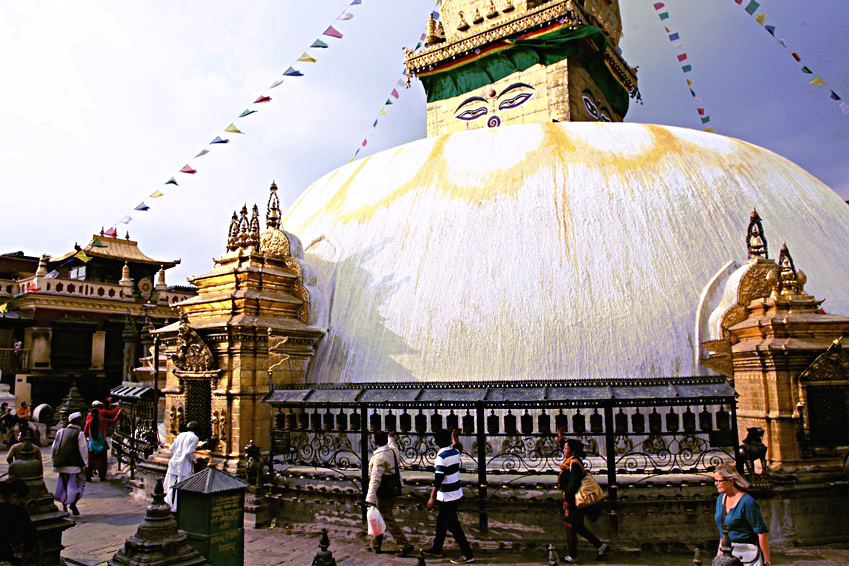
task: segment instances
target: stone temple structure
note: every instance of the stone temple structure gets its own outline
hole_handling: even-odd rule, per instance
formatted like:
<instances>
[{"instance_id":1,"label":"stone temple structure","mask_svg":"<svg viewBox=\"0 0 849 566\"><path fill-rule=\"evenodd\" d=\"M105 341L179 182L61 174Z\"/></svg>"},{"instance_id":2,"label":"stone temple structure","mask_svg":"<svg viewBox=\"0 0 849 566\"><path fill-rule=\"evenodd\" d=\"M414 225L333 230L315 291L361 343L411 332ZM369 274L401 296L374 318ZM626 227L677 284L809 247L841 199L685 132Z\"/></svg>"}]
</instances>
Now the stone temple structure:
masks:
<instances>
[{"instance_id":1,"label":"stone temple structure","mask_svg":"<svg viewBox=\"0 0 849 566\"><path fill-rule=\"evenodd\" d=\"M807 448L795 444L792 457L779 446L793 440L816 398L793 381L811 367L842 367L843 354L818 359L844 331L849 300L849 207L828 187L802 168L761 147L712 133L665 126L622 123L630 100L638 97L636 74L617 51L621 28L618 2L611 0L443 0L440 21L429 20L425 48L405 54L408 72L422 81L428 95L428 137L346 164L315 181L286 213L280 213L273 185L263 232L257 207L234 214L225 252L211 272L193 280L199 295L180 304L183 322L159 329L169 361L166 387L169 440L187 420L202 420L212 455L234 461L250 439L265 449L270 443L270 412L259 401L273 385L310 383L503 381L527 379L616 379L725 374L741 388L741 425L766 428L772 464L797 463ZM786 322L803 334L812 326L823 329L789 368L774 364L775 372L756 368L755 355L770 348L755 341L757 328ZM778 251L784 241L792 252L792 268L785 268L786 259L747 258L759 244ZM744 265L769 279L736 293ZM752 210L759 212L758 243L751 238ZM845 426L829 446L849 445ZM845 372L835 391L847 399ZM776 384L754 391L757 379ZM841 404L834 412L844 419L849 409Z\"/></svg>"}]
</instances>

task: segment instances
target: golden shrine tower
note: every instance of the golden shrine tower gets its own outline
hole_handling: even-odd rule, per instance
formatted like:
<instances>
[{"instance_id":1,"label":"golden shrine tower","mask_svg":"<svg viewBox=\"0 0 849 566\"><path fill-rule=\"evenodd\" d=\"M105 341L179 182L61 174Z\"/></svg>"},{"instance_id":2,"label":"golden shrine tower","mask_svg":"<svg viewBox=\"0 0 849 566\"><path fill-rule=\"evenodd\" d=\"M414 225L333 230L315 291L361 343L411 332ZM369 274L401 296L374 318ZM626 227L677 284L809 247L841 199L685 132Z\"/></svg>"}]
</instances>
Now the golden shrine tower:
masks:
<instances>
[{"instance_id":1,"label":"golden shrine tower","mask_svg":"<svg viewBox=\"0 0 849 566\"><path fill-rule=\"evenodd\" d=\"M443 0L438 21L431 14L422 50L405 52L408 72L421 80L427 95L427 124L428 136L509 124L579 121L622 121L628 109L630 98L638 98L636 71L625 62L618 49L622 31L618 0Z\"/></svg>"}]
</instances>

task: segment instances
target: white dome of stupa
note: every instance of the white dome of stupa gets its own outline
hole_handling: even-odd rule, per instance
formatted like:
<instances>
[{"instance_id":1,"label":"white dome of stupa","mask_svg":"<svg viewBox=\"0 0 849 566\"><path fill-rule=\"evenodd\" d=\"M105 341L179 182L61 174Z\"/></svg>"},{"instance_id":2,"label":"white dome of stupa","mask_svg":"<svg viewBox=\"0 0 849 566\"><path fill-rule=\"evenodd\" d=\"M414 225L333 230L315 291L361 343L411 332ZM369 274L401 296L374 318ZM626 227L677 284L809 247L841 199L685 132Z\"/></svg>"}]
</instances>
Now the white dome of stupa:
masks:
<instances>
[{"instance_id":1,"label":"white dome of stupa","mask_svg":"<svg viewBox=\"0 0 849 566\"><path fill-rule=\"evenodd\" d=\"M746 259L746 230L753 207L760 213L773 259L784 240L808 278L807 291L824 300L825 311L849 315L849 208L829 187L795 164L771 152L739 140L681 128L620 123L572 122L518 125L432 137L391 149L339 168L316 181L283 217L283 226L300 237L325 307L315 324L328 329L308 372L312 382L568 378L615 378L687 375L709 372L698 364L698 340L710 339L704 291Z\"/></svg>"}]
</instances>

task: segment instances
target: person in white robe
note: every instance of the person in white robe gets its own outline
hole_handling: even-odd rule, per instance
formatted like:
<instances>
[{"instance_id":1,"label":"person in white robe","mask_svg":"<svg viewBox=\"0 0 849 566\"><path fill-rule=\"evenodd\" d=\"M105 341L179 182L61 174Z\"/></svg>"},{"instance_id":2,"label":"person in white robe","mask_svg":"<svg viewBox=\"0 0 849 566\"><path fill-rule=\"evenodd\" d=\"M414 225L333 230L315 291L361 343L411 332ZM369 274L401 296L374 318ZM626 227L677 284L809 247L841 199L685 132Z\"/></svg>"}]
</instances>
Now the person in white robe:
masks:
<instances>
[{"instance_id":1,"label":"person in white robe","mask_svg":"<svg viewBox=\"0 0 849 566\"><path fill-rule=\"evenodd\" d=\"M172 456L169 461L164 483L165 500L171 507L172 512L177 512L177 501L176 492L172 489L176 484L191 476L194 472L194 464L196 460L195 452L200 438L194 432L197 428L197 422L193 421L187 424L187 431L179 434L172 443L170 449Z\"/></svg>"}]
</instances>

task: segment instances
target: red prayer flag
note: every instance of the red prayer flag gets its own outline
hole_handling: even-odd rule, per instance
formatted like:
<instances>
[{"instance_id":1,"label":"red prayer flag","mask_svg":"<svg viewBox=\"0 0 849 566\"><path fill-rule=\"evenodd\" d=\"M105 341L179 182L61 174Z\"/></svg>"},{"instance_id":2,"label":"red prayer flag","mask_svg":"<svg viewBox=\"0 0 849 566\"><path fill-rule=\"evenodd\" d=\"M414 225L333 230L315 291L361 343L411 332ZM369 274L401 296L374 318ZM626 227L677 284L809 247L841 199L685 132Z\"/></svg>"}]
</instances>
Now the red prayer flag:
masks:
<instances>
[{"instance_id":1,"label":"red prayer flag","mask_svg":"<svg viewBox=\"0 0 849 566\"><path fill-rule=\"evenodd\" d=\"M344 38L343 37L343 35L337 30L332 26L330 26L324 31L323 35L340 39Z\"/></svg>"},{"instance_id":2,"label":"red prayer flag","mask_svg":"<svg viewBox=\"0 0 849 566\"><path fill-rule=\"evenodd\" d=\"M117 231L115 227L112 227L104 232L105 237L106 236L113 237L113 238L117 237Z\"/></svg>"},{"instance_id":3,"label":"red prayer flag","mask_svg":"<svg viewBox=\"0 0 849 566\"><path fill-rule=\"evenodd\" d=\"M743 1L744 0L735 0L738 5L742 5Z\"/></svg>"},{"instance_id":4,"label":"red prayer flag","mask_svg":"<svg viewBox=\"0 0 849 566\"><path fill-rule=\"evenodd\" d=\"M705 109L703 108L698 108L697 110L699 115L702 116L706 115L705 114Z\"/></svg>"},{"instance_id":5,"label":"red prayer flag","mask_svg":"<svg viewBox=\"0 0 849 566\"><path fill-rule=\"evenodd\" d=\"M26 291L39 291L39 288L37 284L33 283L31 283L26 287Z\"/></svg>"},{"instance_id":6,"label":"red prayer flag","mask_svg":"<svg viewBox=\"0 0 849 566\"><path fill-rule=\"evenodd\" d=\"M364 139L362 142L362 147L366 147L367 145L367 139Z\"/></svg>"},{"instance_id":7,"label":"red prayer flag","mask_svg":"<svg viewBox=\"0 0 849 566\"><path fill-rule=\"evenodd\" d=\"M679 62L683 62L683 61L687 60L688 57L686 53L682 53L677 56Z\"/></svg>"},{"instance_id":8,"label":"red prayer flag","mask_svg":"<svg viewBox=\"0 0 849 566\"><path fill-rule=\"evenodd\" d=\"M653 5L655 10L659 10L665 6L664 3L658 2Z\"/></svg>"},{"instance_id":9,"label":"red prayer flag","mask_svg":"<svg viewBox=\"0 0 849 566\"><path fill-rule=\"evenodd\" d=\"M254 103L261 103L270 102L272 97L263 95L256 99Z\"/></svg>"},{"instance_id":10,"label":"red prayer flag","mask_svg":"<svg viewBox=\"0 0 849 566\"><path fill-rule=\"evenodd\" d=\"M197 171L187 164L182 168L179 171L187 174L195 174Z\"/></svg>"},{"instance_id":11,"label":"red prayer flag","mask_svg":"<svg viewBox=\"0 0 849 566\"><path fill-rule=\"evenodd\" d=\"M399 95L400 96L397 90L397 89L392 88L394 89L390 93L392 97L396 99L399 99Z\"/></svg>"},{"instance_id":12,"label":"red prayer flag","mask_svg":"<svg viewBox=\"0 0 849 566\"><path fill-rule=\"evenodd\" d=\"M797 62L801 62L801 56L796 52L791 52L791 54L793 57Z\"/></svg>"}]
</instances>

